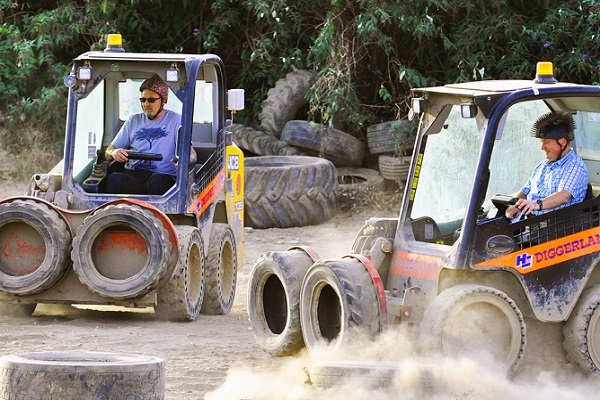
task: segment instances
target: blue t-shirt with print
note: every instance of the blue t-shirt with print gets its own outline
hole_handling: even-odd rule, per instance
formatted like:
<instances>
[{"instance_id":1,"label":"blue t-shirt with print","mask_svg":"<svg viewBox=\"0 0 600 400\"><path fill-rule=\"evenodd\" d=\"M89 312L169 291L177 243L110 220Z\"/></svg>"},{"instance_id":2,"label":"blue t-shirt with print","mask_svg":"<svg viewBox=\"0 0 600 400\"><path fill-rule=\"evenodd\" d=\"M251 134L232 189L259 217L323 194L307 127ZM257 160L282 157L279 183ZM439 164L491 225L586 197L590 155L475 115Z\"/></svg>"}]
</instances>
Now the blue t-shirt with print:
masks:
<instances>
[{"instance_id":1,"label":"blue t-shirt with print","mask_svg":"<svg viewBox=\"0 0 600 400\"><path fill-rule=\"evenodd\" d=\"M175 153L177 132L181 123L181 116L177 113L173 111L165 109L162 117L157 120L151 120L143 113L132 115L124 124L113 140L111 144L118 148L122 148L129 149L135 152L152 153L160 153L163 157L162 161L142 160L129 160L124 167L131 170L146 170L176 176L176 166L173 160Z\"/></svg>"}]
</instances>

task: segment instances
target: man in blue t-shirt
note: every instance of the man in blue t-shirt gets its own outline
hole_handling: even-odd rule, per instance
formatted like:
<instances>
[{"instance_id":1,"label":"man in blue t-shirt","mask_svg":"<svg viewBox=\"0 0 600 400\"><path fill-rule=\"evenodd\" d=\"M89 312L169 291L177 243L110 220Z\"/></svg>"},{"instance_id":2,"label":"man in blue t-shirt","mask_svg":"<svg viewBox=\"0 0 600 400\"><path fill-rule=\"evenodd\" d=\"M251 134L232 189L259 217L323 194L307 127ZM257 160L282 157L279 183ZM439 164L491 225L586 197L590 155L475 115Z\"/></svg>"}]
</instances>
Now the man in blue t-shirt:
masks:
<instances>
[{"instance_id":1,"label":"man in blue t-shirt","mask_svg":"<svg viewBox=\"0 0 600 400\"><path fill-rule=\"evenodd\" d=\"M585 199L588 183L588 171L585 163L574 151L569 145L574 138L575 123L571 114L553 111L539 118L534 124L532 130L532 135L541 140L541 148L546 154L546 159L536 166L527 182L516 195L519 199L514 206L510 206L506 211L506 217L512 220L521 213L537 215L578 203Z\"/></svg>"},{"instance_id":2,"label":"man in blue t-shirt","mask_svg":"<svg viewBox=\"0 0 600 400\"><path fill-rule=\"evenodd\" d=\"M141 95L140 100L143 112L129 117L115 137L105 153L106 159L125 163L123 171L114 172L109 175L106 187L106 193L146 194L161 195L174 185L176 173L175 154L177 132L181 123L181 116L176 112L164 109L164 105L167 103L169 90L167 84L156 74L142 82L140 89ZM129 159L129 152L157 153L162 155L162 161L133 159Z\"/></svg>"}]
</instances>

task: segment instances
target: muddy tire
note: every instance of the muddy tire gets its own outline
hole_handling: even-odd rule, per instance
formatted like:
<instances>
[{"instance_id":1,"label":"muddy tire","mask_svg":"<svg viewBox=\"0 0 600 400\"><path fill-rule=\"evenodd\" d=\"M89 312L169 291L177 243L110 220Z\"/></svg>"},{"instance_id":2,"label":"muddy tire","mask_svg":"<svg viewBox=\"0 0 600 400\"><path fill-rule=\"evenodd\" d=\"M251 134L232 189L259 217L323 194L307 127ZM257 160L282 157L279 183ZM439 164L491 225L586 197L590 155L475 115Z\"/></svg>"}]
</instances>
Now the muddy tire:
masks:
<instances>
[{"instance_id":1,"label":"muddy tire","mask_svg":"<svg viewBox=\"0 0 600 400\"><path fill-rule=\"evenodd\" d=\"M27 353L0 357L0 392L2 398L35 400L52 399L70 400L85 399L163 399L165 395L165 381L164 360L143 356L93 352L41 352L39 353Z\"/></svg>"},{"instance_id":2,"label":"muddy tire","mask_svg":"<svg viewBox=\"0 0 600 400\"><path fill-rule=\"evenodd\" d=\"M292 250L283 252L270 252L263 255L255 264L250 274L248 286L248 316L258 345L267 353L273 356L287 356L295 354L304 347L300 322L300 293L302 281L307 270L312 266L313 260L303 250Z\"/></svg>"},{"instance_id":3,"label":"muddy tire","mask_svg":"<svg viewBox=\"0 0 600 400\"><path fill-rule=\"evenodd\" d=\"M563 345L567 353L568 359L581 369L585 373L595 373L600 372L600 285L595 285L585 290L581 296L575 308L571 314L563 329L564 340Z\"/></svg>"},{"instance_id":4,"label":"muddy tire","mask_svg":"<svg viewBox=\"0 0 600 400\"><path fill-rule=\"evenodd\" d=\"M155 309L156 314L162 319L176 321L192 321L197 318L201 310L204 293L205 264L204 245L199 229L191 226L176 226L179 245L179 259L172 278L167 285L158 291L158 303Z\"/></svg>"},{"instance_id":5,"label":"muddy tire","mask_svg":"<svg viewBox=\"0 0 600 400\"><path fill-rule=\"evenodd\" d=\"M502 291L490 287L468 284L461 284L444 290L432 301L426 310L421 325L420 341L426 350L451 357L477 357L490 356L501 366L505 368L505 372L514 372L522 359L526 343L526 329L523 317L515 302Z\"/></svg>"},{"instance_id":6,"label":"muddy tire","mask_svg":"<svg viewBox=\"0 0 600 400\"><path fill-rule=\"evenodd\" d=\"M381 323L377 290L365 266L356 259L352 258L317 261L307 272L302 284L300 303L300 314L303 337L307 350L311 353L318 353L321 348L328 346L336 348L350 344L355 337L362 336L372 337L379 333L382 328Z\"/></svg>"},{"instance_id":7,"label":"muddy tire","mask_svg":"<svg viewBox=\"0 0 600 400\"><path fill-rule=\"evenodd\" d=\"M106 206L88 215L77 230L72 251L73 267L81 282L94 292L105 297L117 299L129 299L144 295L154 289L167 272L171 259L171 244L168 233L160 220L150 211L134 205L120 204Z\"/></svg>"},{"instance_id":8,"label":"muddy tire","mask_svg":"<svg viewBox=\"0 0 600 400\"><path fill-rule=\"evenodd\" d=\"M361 140L339 130L322 125L311 123L307 121L295 120L290 120L285 126L281 135L281 139L293 146L303 149L307 154L325 158L333 162L336 167L359 167L362 165L366 151L366 146Z\"/></svg>"},{"instance_id":9,"label":"muddy tire","mask_svg":"<svg viewBox=\"0 0 600 400\"><path fill-rule=\"evenodd\" d=\"M299 110L308 103L306 96L310 89L317 79L317 75L315 71L301 70L288 73L286 77L278 80L275 86L268 91L267 98L262 103L262 110L259 115L260 125L258 129L279 138L286 123L294 118Z\"/></svg>"},{"instance_id":10,"label":"muddy tire","mask_svg":"<svg viewBox=\"0 0 600 400\"><path fill-rule=\"evenodd\" d=\"M375 192L381 192L385 190L385 180L378 171L367 168L337 168L337 178L340 198L343 200L352 200L363 194L369 194Z\"/></svg>"},{"instance_id":11,"label":"muddy tire","mask_svg":"<svg viewBox=\"0 0 600 400\"><path fill-rule=\"evenodd\" d=\"M233 135L233 141L242 149L261 156L278 155L286 156L299 155L304 155L305 153L299 149L292 146L285 142L278 139L274 136L258 130L238 124L232 124L229 129L230 129Z\"/></svg>"},{"instance_id":12,"label":"muddy tire","mask_svg":"<svg viewBox=\"0 0 600 400\"><path fill-rule=\"evenodd\" d=\"M44 204L31 200L16 200L0 204L0 291L18 295L27 295L41 293L55 285L64 274L70 262L69 254L71 243L71 236L69 228L66 223L55 210Z\"/></svg>"},{"instance_id":13,"label":"muddy tire","mask_svg":"<svg viewBox=\"0 0 600 400\"><path fill-rule=\"evenodd\" d=\"M272 156L247 158L245 162L245 208L246 226L261 229L277 227L282 228L296 227L319 224L328 220L336 214L338 209L337 196L337 181L335 168L331 162L314 157L299 157Z\"/></svg>"},{"instance_id":14,"label":"muddy tire","mask_svg":"<svg viewBox=\"0 0 600 400\"><path fill-rule=\"evenodd\" d=\"M229 314L233 306L237 282L237 249L234 235L230 227L226 224L218 223L214 223L212 229L208 250L206 257L205 280L205 284L204 295L202 304L201 313L212 315L225 315Z\"/></svg>"},{"instance_id":15,"label":"muddy tire","mask_svg":"<svg viewBox=\"0 0 600 400\"><path fill-rule=\"evenodd\" d=\"M402 120L398 121L389 121L372 125L367 128L367 143L370 154L378 155L381 154L397 154L402 155L407 154L411 154L414 144L414 135L406 131L410 128L411 122L407 120Z\"/></svg>"}]
</instances>

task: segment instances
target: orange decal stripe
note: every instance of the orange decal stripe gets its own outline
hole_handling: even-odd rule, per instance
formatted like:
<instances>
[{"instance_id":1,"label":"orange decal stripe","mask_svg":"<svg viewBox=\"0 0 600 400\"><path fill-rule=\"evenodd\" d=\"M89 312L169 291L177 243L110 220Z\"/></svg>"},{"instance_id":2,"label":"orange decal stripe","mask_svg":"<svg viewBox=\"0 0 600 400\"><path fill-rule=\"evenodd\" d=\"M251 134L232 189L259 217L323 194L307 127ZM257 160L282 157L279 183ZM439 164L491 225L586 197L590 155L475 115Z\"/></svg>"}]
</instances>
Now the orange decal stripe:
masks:
<instances>
[{"instance_id":1,"label":"orange decal stripe","mask_svg":"<svg viewBox=\"0 0 600 400\"><path fill-rule=\"evenodd\" d=\"M188 211L194 212L198 215L202 214L212 203L219 193L223 190L224 186L224 169L222 169L216 176L207 186L196 198L188 209Z\"/></svg>"},{"instance_id":2,"label":"orange decal stripe","mask_svg":"<svg viewBox=\"0 0 600 400\"><path fill-rule=\"evenodd\" d=\"M443 267L443 262L441 258L404 252L395 252L392 261L390 273L396 275L413 277L425 280L436 281L439 279L439 274Z\"/></svg>"}]
</instances>

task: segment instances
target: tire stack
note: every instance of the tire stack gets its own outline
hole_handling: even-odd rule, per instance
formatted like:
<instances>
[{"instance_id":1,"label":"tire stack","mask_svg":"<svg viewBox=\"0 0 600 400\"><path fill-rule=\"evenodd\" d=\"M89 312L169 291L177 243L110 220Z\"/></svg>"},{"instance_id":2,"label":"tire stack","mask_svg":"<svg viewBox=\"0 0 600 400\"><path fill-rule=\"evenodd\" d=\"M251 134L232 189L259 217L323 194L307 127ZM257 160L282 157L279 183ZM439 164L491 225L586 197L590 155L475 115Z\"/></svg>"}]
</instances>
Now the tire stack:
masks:
<instances>
[{"instance_id":1,"label":"tire stack","mask_svg":"<svg viewBox=\"0 0 600 400\"><path fill-rule=\"evenodd\" d=\"M402 188L406 181L410 157L402 158L394 157L396 146L395 139L391 134L392 122L374 125L367 129L368 146L363 140L338 129L296 118L302 109L308 105L307 94L317 79L316 71L298 70L287 74L285 78L278 80L263 102L258 129L238 124L230 125L234 141L246 154L245 173L245 225L257 229L294 227L322 223L334 216L339 209L340 203L353 206L360 197L366 202L373 202L373 194L385 192L387 181L395 182ZM364 163L369 154L378 156L378 167L365 169Z\"/></svg>"},{"instance_id":2,"label":"tire stack","mask_svg":"<svg viewBox=\"0 0 600 400\"><path fill-rule=\"evenodd\" d=\"M367 141L370 153L378 156L378 164L379 170L384 179L395 183L401 188L405 186L410 166L412 148L414 141L410 139L410 135L405 133L410 124L406 119L401 121L390 121L372 125L367 128Z\"/></svg>"}]
</instances>

